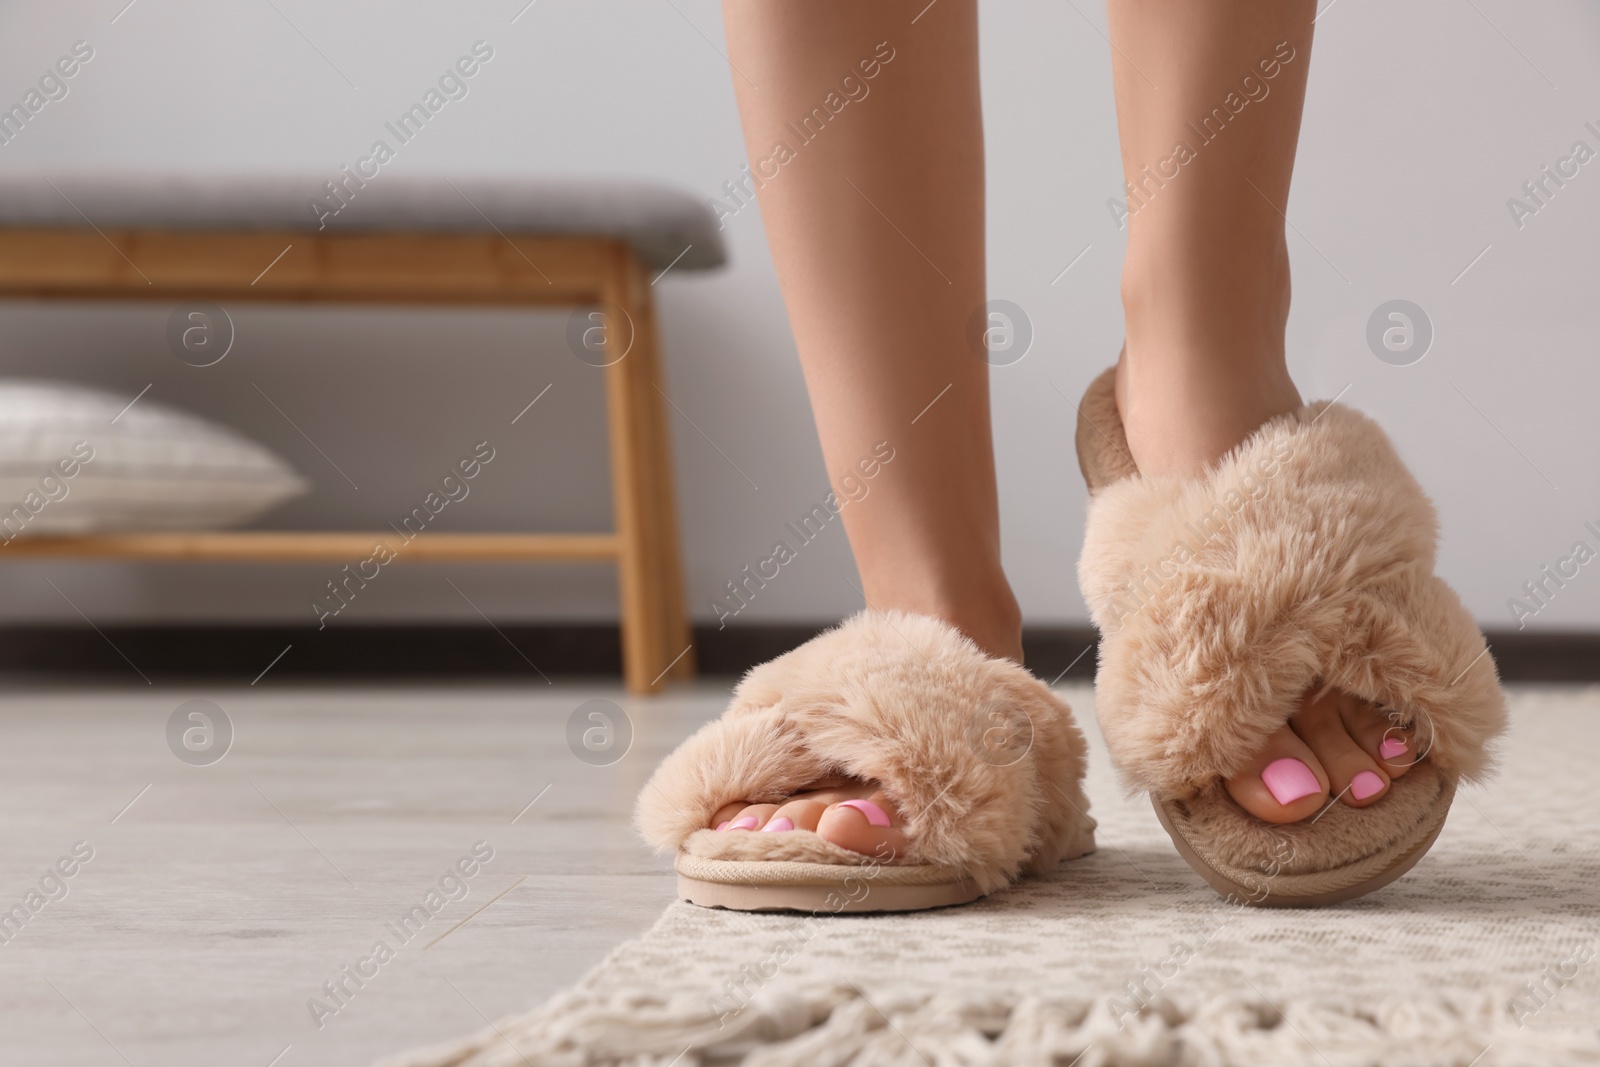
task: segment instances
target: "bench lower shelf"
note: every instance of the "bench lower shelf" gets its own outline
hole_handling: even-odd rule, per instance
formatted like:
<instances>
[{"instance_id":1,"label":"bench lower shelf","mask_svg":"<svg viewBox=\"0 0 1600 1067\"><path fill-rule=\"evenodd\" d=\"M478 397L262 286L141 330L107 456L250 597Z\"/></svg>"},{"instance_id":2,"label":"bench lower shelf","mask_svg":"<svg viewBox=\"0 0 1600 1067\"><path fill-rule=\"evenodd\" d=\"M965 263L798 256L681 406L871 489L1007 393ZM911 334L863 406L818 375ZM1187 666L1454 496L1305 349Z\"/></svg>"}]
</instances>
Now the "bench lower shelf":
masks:
<instances>
[{"instance_id":1,"label":"bench lower shelf","mask_svg":"<svg viewBox=\"0 0 1600 1067\"><path fill-rule=\"evenodd\" d=\"M354 532L229 531L217 532L148 533L57 537L18 538L0 546L0 563L10 556L100 558L152 561L190 561L275 562L316 561L352 562L370 557L378 543L386 544L399 560L452 561L579 561L614 562L620 555L621 539L614 533L567 534L467 533L428 533L408 542L392 531Z\"/></svg>"}]
</instances>

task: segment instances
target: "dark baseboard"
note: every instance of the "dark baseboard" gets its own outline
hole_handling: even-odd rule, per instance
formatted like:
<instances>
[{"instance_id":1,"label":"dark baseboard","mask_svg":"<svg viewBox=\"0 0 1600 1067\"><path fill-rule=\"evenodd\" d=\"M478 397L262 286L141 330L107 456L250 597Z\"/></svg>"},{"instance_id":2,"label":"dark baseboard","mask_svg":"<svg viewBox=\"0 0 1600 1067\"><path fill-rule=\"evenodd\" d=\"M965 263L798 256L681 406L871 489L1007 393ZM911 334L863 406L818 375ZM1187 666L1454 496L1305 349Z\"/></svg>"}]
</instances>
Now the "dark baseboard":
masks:
<instances>
[{"instance_id":1,"label":"dark baseboard","mask_svg":"<svg viewBox=\"0 0 1600 1067\"><path fill-rule=\"evenodd\" d=\"M328 627L216 625L73 627L69 626L0 626L0 673L112 683L144 676L155 682L229 678L249 682L271 666L267 676L274 680L483 677L509 681L539 677L617 677L620 673L620 638L614 625L582 623L501 627L418 625ZM1600 632L1495 632L1487 635L1504 681L1600 682ZM700 672L711 676L734 676L807 640L825 626L813 624L695 627L694 644ZM1045 680L1091 680L1096 666L1095 635L1089 627L1039 627L1024 632L1027 665Z\"/></svg>"},{"instance_id":2,"label":"dark baseboard","mask_svg":"<svg viewBox=\"0 0 1600 1067\"><path fill-rule=\"evenodd\" d=\"M1509 682L1600 682L1600 632L1586 631L1533 632L1509 630L1492 630L1485 634L1502 679Z\"/></svg>"},{"instance_id":3,"label":"dark baseboard","mask_svg":"<svg viewBox=\"0 0 1600 1067\"><path fill-rule=\"evenodd\" d=\"M621 642L616 625L578 623L500 626L413 624L316 627L288 625L111 625L95 629L67 626L0 626L0 674L113 682L144 677L154 682L233 678L249 682L269 667L272 680L483 677L507 681L564 677L617 678L621 672ZM818 626L696 627L693 640L701 674L731 676L804 642L824 627Z\"/></svg>"}]
</instances>

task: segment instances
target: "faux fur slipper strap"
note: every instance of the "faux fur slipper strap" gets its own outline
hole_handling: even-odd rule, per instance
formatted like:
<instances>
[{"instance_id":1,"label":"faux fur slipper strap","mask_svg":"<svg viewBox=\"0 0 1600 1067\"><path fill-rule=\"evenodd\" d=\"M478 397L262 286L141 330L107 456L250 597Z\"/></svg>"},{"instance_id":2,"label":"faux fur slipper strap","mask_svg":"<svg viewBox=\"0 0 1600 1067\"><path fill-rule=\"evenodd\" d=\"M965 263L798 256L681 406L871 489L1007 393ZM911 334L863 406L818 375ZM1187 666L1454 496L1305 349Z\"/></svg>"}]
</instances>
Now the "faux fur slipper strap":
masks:
<instances>
[{"instance_id":1,"label":"faux fur slipper strap","mask_svg":"<svg viewBox=\"0 0 1600 1067\"><path fill-rule=\"evenodd\" d=\"M1162 798L1183 797L1236 772L1293 713L1309 686L1327 684L1381 705L1418 730L1418 747L1447 775L1475 778L1486 770L1485 744L1505 726L1505 699L1481 634L1454 592L1435 575L1436 512L1382 430L1370 418L1337 403L1318 402L1266 424L1204 476L1194 480L1152 479L1133 472L1100 485L1091 500L1079 582L1102 635L1096 709L1114 759L1129 782ZM1109 374L1090 391L1109 398Z\"/></svg>"},{"instance_id":2,"label":"faux fur slipper strap","mask_svg":"<svg viewBox=\"0 0 1600 1067\"><path fill-rule=\"evenodd\" d=\"M718 809L732 801L777 802L815 781L842 775L878 783L896 807L913 852L894 862L941 865L966 871L985 893L1015 878L1025 864L1039 871L1091 847L1093 825L1082 788L1086 746L1066 704L1019 664L984 654L972 641L938 619L908 614L864 612L745 675L724 715L696 732L663 762L640 795L635 820L644 837L663 852L674 852L705 827ZM722 834L749 848L771 848L773 859L789 859L802 835L844 863L864 860L803 831L774 834Z\"/></svg>"}]
</instances>

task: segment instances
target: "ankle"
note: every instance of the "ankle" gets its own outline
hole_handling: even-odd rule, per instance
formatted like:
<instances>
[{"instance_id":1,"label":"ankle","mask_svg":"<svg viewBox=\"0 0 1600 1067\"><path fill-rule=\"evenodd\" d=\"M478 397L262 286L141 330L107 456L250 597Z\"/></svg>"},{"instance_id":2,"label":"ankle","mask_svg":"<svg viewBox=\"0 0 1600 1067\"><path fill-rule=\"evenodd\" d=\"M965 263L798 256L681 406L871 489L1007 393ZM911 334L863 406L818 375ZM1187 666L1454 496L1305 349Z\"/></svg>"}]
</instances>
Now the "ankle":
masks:
<instances>
[{"instance_id":1,"label":"ankle","mask_svg":"<svg viewBox=\"0 0 1600 1067\"><path fill-rule=\"evenodd\" d=\"M868 603L877 610L897 610L939 618L971 639L987 654L1022 662L1022 618L1020 608L1008 583L1002 575L979 584L941 591L932 585L876 593L868 587Z\"/></svg>"},{"instance_id":2,"label":"ankle","mask_svg":"<svg viewBox=\"0 0 1600 1067\"><path fill-rule=\"evenodd\" d=\"M1020 609L1007 587L1004 605L988 604L982 612L954 610L940 616L975 642L983 651L992 656L1011 660L1019 664L1023 662L1022 623Z\"/></svg>"},{"instance_id":3,"label":"ankle","mask_svg":"<svg viewBox=\"0 0 1600 1067\"><path fill-rule=\"evenodd\" d=\"M1196 478L1239 445L1267 421L1301 407L1299 394L1281 361L1221 358L1203 351L1180 348L1142 350L1130 336L1117 367L1116 396L1130 452L1139 470L1147 476Z\"/></svg>"},{"instance_id":4,"label":"ankle","mask_svg":"<svg viewBox=\"0 0 1600 1067\"><path fill-rule=\"evenodd\" d=\"M1290 297L1287 272L1274 269L1246 271L1229 278L1221 269L1195 269L1193 262L1150 266L1152 258L1130 254L1122 285L1127 339L1117 367L1116 395L1133 458L1144 474L1195 477L1248 437L1263 422L1300 407L1301 398L1287 370L1283 343Z\"/></svg>"}]
</instances>

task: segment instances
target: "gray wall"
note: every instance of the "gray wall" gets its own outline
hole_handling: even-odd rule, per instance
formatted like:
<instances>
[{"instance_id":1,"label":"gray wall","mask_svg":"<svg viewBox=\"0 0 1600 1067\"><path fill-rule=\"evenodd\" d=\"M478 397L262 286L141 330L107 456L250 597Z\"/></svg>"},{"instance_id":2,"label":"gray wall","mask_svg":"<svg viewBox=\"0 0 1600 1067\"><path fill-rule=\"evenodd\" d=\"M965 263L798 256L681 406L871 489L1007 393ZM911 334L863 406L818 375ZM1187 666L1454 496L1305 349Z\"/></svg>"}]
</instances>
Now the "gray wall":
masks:
<instances>
[{"instance_id":1,"label":"gray wall","mask_svg":"<svg viewBox=\"0 0 1600 1067\"><path fill-rule=\"evenodd\" d=\"M1519 229L1506 200L1581 139L1599 151L1600 11L1582 0L1373 3L1335 0L1321 17L1291 219L1296 299L1290 334L1293 370L1305 394L1342 397L1382 421L1441 507L1441 568L1486 625L1512 624L1507 598L1600 525L1596 251L1600 248L1600 161L1590 163ZM653 178L711 198L743 159L717 4L707 0L539 0L517 17L526 0L455 4L239 0L229 4L99 1L0 6L0 100L9 103L79 38L97 55L19 139L0 148L0 165L330 173L356 156L474 40L488 39L497 57L390 168L398 172L587 174ZM314 495L273 516L271 526L372 526L407 511L470 443L488 437L501 455L445 519L449 529L595 529L609 522L601 393L596 375L565 350L562 314L235 308L239 342L223 364L200 371L176 361L163 344L166 306L0 306L0 364L6 373L97 383L225 420L279 450L317 483ZM991 292L1026 309L1037 337L1025 360L994 372L1007 565L1031 622L1081 622L1087 617L1073 575L1085 508L1072 451L1073 401L1121 343L1117 280L1125 243L1106 203L1121 190L1103 13L1097 5L992 0L984 5L985 102L989 156ZM668 277L659 287L673 400L760 488L754 488L682 417L673 415L690 603L704 620L716 591L827 490L758 213L744 210L726 223L733 267L713 276ZM93 620L301 619L331 567L161 567L55 564L0 567L0 614L11 620L77 620L49 577ZM614 617L615 582L606 569L410 565L386 571L340 621L478 618L447 577L495 621ZM766 589L740 620L817 620L859 606L842 530L830 530ZM1364 340L1368 315L1394 297L1419 303L1437 331L1431 352L1409 367L1381 363ZM1600 626L1600 563L1584 569L1530 625ZM270 394L359 487L354 490L251 386ZM549 383L553 391L514 427L509 420ZM894 44L915 48L915 26Z\"/></svg>"}]
</instances>

